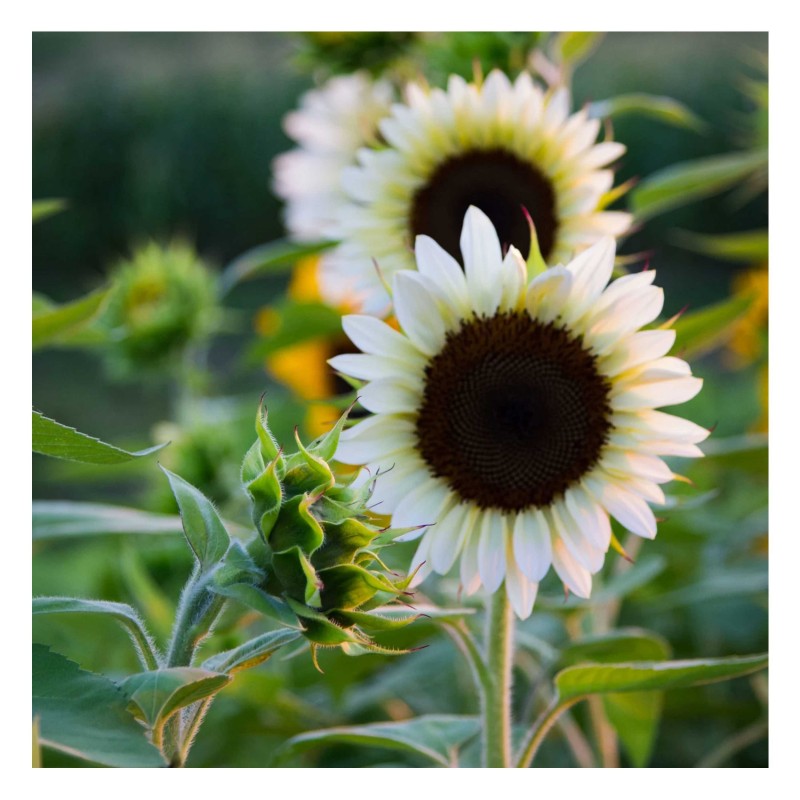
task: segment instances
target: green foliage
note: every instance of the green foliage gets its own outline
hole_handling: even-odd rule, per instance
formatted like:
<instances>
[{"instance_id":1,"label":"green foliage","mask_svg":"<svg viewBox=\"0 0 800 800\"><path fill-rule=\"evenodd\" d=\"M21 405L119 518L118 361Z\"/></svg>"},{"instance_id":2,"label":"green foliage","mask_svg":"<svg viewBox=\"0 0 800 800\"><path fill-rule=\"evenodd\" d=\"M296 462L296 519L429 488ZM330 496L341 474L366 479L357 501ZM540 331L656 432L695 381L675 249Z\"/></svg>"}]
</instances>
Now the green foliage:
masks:
<instances>
[{"instance_id":1,"label":"green foliage","mask_svg":"<svg viewBox=\"0 0 800 800\"><path fill-rule=\"evenodd\" d=\"M478 734L481 721L476 717L445 715L431 715L401 722L377 723L315 731L294 737L288 741L280 757L285 757L293 751L299 751L326 744L343 743L402 750L422 757L441 767L449 767L457 764L457 752L459 747Z\"/></svg>"},{"instance_id":2,"label":"green foliage","mask_svg":"<svg viewBox=\"0 0 800 800\"><path fill-rule=\"evenodd\" d=\"M205 669L188 667L173 667L144 672L133 675L122 681L121 688L127 695L136 716L144 720L150 729L154 732L156 740L160 740L160 733L167 722L177 711L216 693L230 681L230 676Z\"/></svg>"},{"instance_id":3,"label":"green foliage","mask_svg":"<svg viewBox=\"0 0 800 800\"><path fill-rule=\"evenodd\" d=\"M768 156L766 150L731 153L672 165L647 177L630 193L630 209L641 221L708 196L716 194L737 185L750 176L767 168Z\"/></svg>"},{"instance_id":4,"label":"green foliage","mask_svg":"<svg viewBox=\"0 0 800 800\"><path fill-rule=\"evenodd\" d=\"M768 258L768 231L764 230L757 230L715 235L703 235L685 231L676 232L676 240L685 248L709 255L723 260L747 264L765 262Z\"/></svg>"},{"instance_id":5,"label":"green foliage","mask_svg":"<svg viewBox=\"0 0 800 800\"><path fill-rule=\"evenodd\" d=\"M216 510L210 501L195 488L181 478L162 467L162 470L168 479L178 505L186 539L199 564L201 571L206 572L217 566L224 557L230 545L230 538Z\"/></svg>"},{"instance_id":6,"label":"green foliage","mask_svg":"<svg viewBox=\"0 0 800 800\"><path fill-rule=\"evenodd\" d=\"M670 97L652 95L641 93L633 93L614 96L606 100L594 102L590 105L591 116L599 118L615 118L630 114L652 118L670 125L702 133L709 128L706 123L684 104Z\"/></svg>"},{"instance_id":7,"label":"green foliage","mask_svg":"<svg viewBox=\"0 0 800 800\"><path fill-rule=\"evenodd\" d=\"M376 74L391 67L396 61L404 56L419 34L408 32L311 32L303 34L297 58L299 64L310 71L323 70L328 73L347 73L362 69L366 69Z\"/></svg>"},{"instance_id":8,"label":"green foliage","mask_svg":"<svg viewBox=\"0 0 800 800\"><path fill-rule=\"evenodd\" d=\"M266 633L252 639L233 649L219 653L205 661L203 665L205 669L231 674L243 669L247 669L262 663L272 656L278 649L298 639L300 633L290 630L279 630Z\"/></svg>"},{"instance_id":9,"label":"green foliage","mask_svg":"<svg viewBox=\"0 0 800 800\"><path fill-rule=\"evenodd\" d=\"M252 362L256 362L286 347L313 339L337 336L341 336L341 314L335 309L321 303L288 301L273 307L276 326L274 330L270 330L264 338L252 344L247 357Z\"/></svg>"},{"instance_id":10,"label":"green foliage","mask_svg":"<svg viewBox=\"0 0 800 800\"><path fill-rule=\"evenodd\" d=\"M58 458L92 464L118 464L155 453L166 445L160 445L136 452L130 452L106 443L57 422L36 411L32 411L32 448L34 452Z\"/></svg>"},{"instance_id":11,"label":"green foliage","mask_svg":"<svg viewBox=\"0 0 800 800\"><path fill-rule=\"evenodd\" d=\"M743 676L765 668L768 662L767 655L754 656L655 662L636 662L616 664L593 664L569 667L558 674L555 680L558 696L561 702L578 699L593 694L615 692L627 692L644 690L685 688Z\"/></svg>"},{"instance_id":12,"label":"green foliage","mask_svg":"<svg viewBox=\"0 0 800 800\"><path fill-rule=\"evenodd\" d=\"M153 670L158 666L159 658L155 645L138 613L130 606L126 604L97 600L88 600L76 598L55 597L33 598L32 614L74 613L91 614L105 614L114 618L123 626L130 636L144 667Z\"/></svg>"},{"instance_id":13,"label":"green foliage","mask_svg":"<svg viewBox=\"0 0 800 800\"><path fill-rule=\"evenodd\" d=\"M103 504L66 501L34 501L32 505L32 530L33 540L56 540L66 538L115 534L134 534L157 535L179 533L183 531L180 517L161 514L155 514L135 509Z\"/></svg>"},{"instance_id":14,"label":"green foliage","mask_svg":"<svg viewBox=\"0 0 800 800\"><path fill-rule=\"evenodd\" d=\"M164 759L155 747L147 741L143 729L127 711L128 698L124 692L107 678L81 670L78 665L40 645L33 644L33 715L39 719L41 744L89 761L109 766L128 767L153 767L166 765Z\"/></svg>"},{"instance_id":15,"label":"green foliage","mask_svg":"<svg viewBox=\"0 0 800 800\"><path fill-rule=\"evenodd\" d=\"M221 273L219 281L220 293L224 295L238 284L251 279L267 275L286 272L293 268L300 259L319 254L332 247L334 243L330 242L308 243L300 243L287 240L278 240L252 248L229 263Z\"/></svg>"},{"instance_id":16,"label":"green foliage","mask_svg":"<svg viewBox=\"0 0 800 800\"><path fill-rule=\"evenodd\" d=\"M315 654L317 646L353 645L347 652L360 653L362 648L379 650L366 631L397 627L381 616L368 613L372 607L402 595L408 584L408 578L393 579L386 575L376 551L382 545L376 540L383 531L368 522L366 506L371 491L369 486L355 487L350 481L341 481L326 462L334 453L347 416L347 411L329 433L305 447L297 436L298 453L284 457L268 427L266 412L259 408L256 420L257 440L246 456L242 468L242 481L253 503L253 521L267 550L259 556L259 565L270 577L265 587L270 593L281 596L298 618Z\"/></svg>"},{"instance_id":17,"label":"green foliage","mask_svg":"<svg viewBox=\"0 0 800 800\"><path fill-rule=\"evenodd\" d=\"M217 291L215 277L188 244L176 241L162 247L152 242L136 248L129 260L119 262L111 272L112 285L106 311L99 320L109 337L108 359L112 370L123 375L134 374L138 371L175 367L179 358L190 344L202 341L218 327L220 319L216 296Z\"/></svg>"},{"instance_id":18,"label":"green foliage","mask_svg":"<svg viewBox=\"0 0 800 800\"><path fill-rule=\"evenodd\" d=\"M85 342L91 335L87 336L87 328L100 314L108 297L108 289L101 289L79 299L57 307L41 295L33 295L32 344L34 350L47 346L78 344ZM102 342L102 335L98 338Z\"/></svg>"},{"instance_id":19,"label":"green foliage","mask_svg":"<svg viewBox=\"0 0 800 800\"><path fill-rule=\"evenodd\" d=\"M45 220L49 217L59 213L67 208L67 201L60 198L52 198L35 201L33 201L32 208L32 222L34 223Z\"/></svg>"},{"instance_id":20,"label":"green foliage","mask_svg":"<svg viewBox=\"0 0 800 800\"><path fill-rule=\"evenodd\" d=\"M729 298L696 311L687 312L677 319L673 326L676 331L675 352L680 353L682 358L694 359L726 343L732 335L736 324L748 311L753 301L751 296L734 295Z\"/></svg>"}]
</instances>

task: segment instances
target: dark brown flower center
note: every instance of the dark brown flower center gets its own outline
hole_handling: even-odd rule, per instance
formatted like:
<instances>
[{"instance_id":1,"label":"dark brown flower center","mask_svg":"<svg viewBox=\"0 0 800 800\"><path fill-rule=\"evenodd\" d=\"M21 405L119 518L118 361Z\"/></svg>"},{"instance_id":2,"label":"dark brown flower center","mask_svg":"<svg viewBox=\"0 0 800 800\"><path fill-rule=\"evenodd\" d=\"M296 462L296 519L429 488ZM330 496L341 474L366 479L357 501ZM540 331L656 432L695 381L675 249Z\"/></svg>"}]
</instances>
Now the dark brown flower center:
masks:
<instances>
[{"instance_id":1,"label":"dark brown flower center","mask_svg":"<svg viewBox=\"0 0 800 800\"><path fill-rule=\"evenodd\" d=\"M419 451L435 475L443 478L460 497L481 507L511 511L547 506L595 465L610 430L609 381L597 371L595 357L584 348L582 340L560 327L532 319L527 313L504 313L491 318L480 318L464 323L458 331L448 335L444 348L426 367L426 384L416 426Z\"/></svg>"},{"instance_id":2,"label":"dark brown flower center","mask_svg":"<svg viewBox=\"0 0 800 800\"><path fill-rule=\"evenodd\" d=\"M516 246L527 259L530 246L529 226L521 208L527 209L534 221L542 254L546 260L553 249L558 227L555 193L549 180L537 168L505 150L497 148L465 152L442 163L430 177L426 185L417 191L413 199L410 221L412 237L422 234L429 236L460 261L459 240L465 214L470 205L476 206L490 218L502 244Z\"/></svg>"}]
</instances>

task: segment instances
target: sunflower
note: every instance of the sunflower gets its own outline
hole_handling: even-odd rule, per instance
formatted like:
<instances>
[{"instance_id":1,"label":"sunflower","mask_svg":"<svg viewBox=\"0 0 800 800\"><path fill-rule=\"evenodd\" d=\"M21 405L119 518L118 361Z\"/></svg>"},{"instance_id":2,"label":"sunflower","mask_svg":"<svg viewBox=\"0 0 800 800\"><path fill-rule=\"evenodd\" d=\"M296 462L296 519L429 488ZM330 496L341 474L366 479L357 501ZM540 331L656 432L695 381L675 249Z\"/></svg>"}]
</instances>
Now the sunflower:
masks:
<instances>
[{"instance_id":1,"label":"sunflower","mask_svg":"<svg viewBox=\"0 0 800 800\"><path fill-rule=\"evenodd\" d=\"M605 236L618 236L627 231L633 218L627 213L602 210L612 197L613 173L606 167L624 152L624 145L611 141L596 143L601 121L589 118L587 108L569 115L570 94L564 87L546 93L524 72L513 82L495 69L481 86L451 75L446 90L434 89L428 92L413 83L407 87L405 104L394 104L391 114L377 123L387 146L380 150L361 148L357 165L344 169L341 179L349 201L340 207L336 223L328 230L341 244L326 261L323 272L323 293L334 293L343 284L351 290L365 312L380 314L389 306L384 286L398 270L415 268L411 247L417 235L428 235L453 257L457 257L460 227L468 206L475 205L491 218L501 241L527 254L532 242L526 212L534 219L539 247L547 263L560 263Z\"/></svg>"},{"instance_id":2,"label":"sunflower","mask_svg":"<svg viewBox=\"0 0 800 800\"><path fill-rule=\"evenodd\" d=\"M315 240L329 238L331 224L339 206L345 199L341 184L341 169L354 163L359 147L376 143L378 136L377 122L388 113L395 92L387 81L374 81L361 72L333 78L320 88L309 91L302 96L299 109L288 114L283 122L286 133L299 144L298 148L278 156L273 163L274 189L285 202L285 223L292 237L301 240Z\"/></svg>"},{"instance_id":3,"label":"sunflower","mask_svg":"<svg viewBox=\"0 0 800 800\"><path fill-rule=\"evenodd\" d=\"M398 527L435 523L408 536L422 536L412 568L422 564L418 580L431 569L445 575L460 557L461 586L470 594L482 585L491 593L505 583L512 606L522 619L530 614L538 586L551 564L567 588L584 599L590 596L592 577L601 567L612 539L611 516L632 532L648 539L656 535L656 520L648 504L665 502L660 485L675 477L660 455L701 456L697 443L709 434L705 428L654 409L684 402L699 392L702 382L681 359L666 356L676 337L669 329L638 330L655 319L663 306L663 291L653 285L653 270L625 276L609 284L615 253L614 239L604 238L566 265L548 268L526 285L526 265L513 245L503 258L499 237L488 216L472 206L466 214L460 241L464 269L445 249L423 234L416 239L417 271L399 270L393 277L392 294L400 332L372 316L350 315L343 318L344 330L362 352L330 359L333 368L367 382L359 392L360 403L374 414L343 433L336 457L344 463L366 465L370 475L378 474L372 503Z\"/></svg>"}]
</instances>

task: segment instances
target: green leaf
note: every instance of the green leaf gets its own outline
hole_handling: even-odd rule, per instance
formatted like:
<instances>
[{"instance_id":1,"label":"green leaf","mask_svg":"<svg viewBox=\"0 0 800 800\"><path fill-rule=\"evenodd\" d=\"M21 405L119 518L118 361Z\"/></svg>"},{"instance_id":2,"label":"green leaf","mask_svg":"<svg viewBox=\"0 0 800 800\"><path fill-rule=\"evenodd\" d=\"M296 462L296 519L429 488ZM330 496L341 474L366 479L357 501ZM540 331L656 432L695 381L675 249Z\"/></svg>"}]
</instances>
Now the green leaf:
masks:
<instances>
[{"instance_id":1,"label":"green leaf","mask_svg":"<svg viewBox=\"0 0 800 800\"><path fill-rule=\"evenodd\" d=\"M95 763L118 767L148 767L165 766L164 760L156 748L147 741L144 731L127 710L128 698L118 687L105 677L81 670L75 663L41 645L33 644L33 715L39 718L41 746L52 748Z\"/></svg>"},{"instance_id":2,"label":"green leaf","mask_svg":"<svg viewBox=\"0 0 800 800\"><path fill-rule=\"evenodd\" d=\"M272 596L257 586L246 583L237 583L224 586L214 586L210 587L212 591L225 597L232 599L269 617L278 621L282 624L292 628L299 629L299 624L295 615L286 603L282 600Z\"/></svg>"},{"instance_id":3,"label":"green leaf","mask_svg":"<svg viewBox=\"0 0 800 800\"><path fill-rule=\"evenodd\" d=\"M253 344L248 350L247 357L250 363L258 362L278 351L293 345L310 340L342 336L341 312L321 303L289 301L274 308L276 324L274 331Z\"/></svg>"},{"instance_id":4,"label":"green leaf","mask_svg":"<svg viewBox=\"0 0 800 800\"><path fill-rule=\"evenodd\" d=\"M173 667L134 674L122 681L120 686L138 710L143 718L154 731L160 730L168 719L178 710L215 694L232 679L227 675L205 669L192 667Z\"/></svg>"},{"instance_id":5,"label":"green leaf","mask_svg":"<svg viewBox=\"0 0 800 800\"><path fill-rule=\"evenodd\" d=\"M605 695L602 699L609 721L614 728L633 766L637 768L646 767L651 757L655 743L663 704L663 692L655 691L616 693Z\"/></svg>"},{"instance_id":6,"label":"green leaf","mask_svg":"<svg viewBox=\"0 0 800 800\"><path fill-rule=\"evenodd\" d=\"M653 749L660 719L663 693L656 691L605 694L602 699L607 715L632 763L637 767L646 766ZM659 635L645 630L632 628L619 630L606 634L586 637L573 643L562 651L559 663L563 666L589 661L603 663L624 660L639 660L660 661L670 657L669 644Z\"/></svg>"},{"instance_id":7,"label":"green leaf","mask_svg":"<svg viewBox=\"0 0 800 800\"><path fill-rule=\"evenodd\" d=\"M158 659L156 647L136 610L127 604L97 600L61 597L44 597L32 599L32 614L69 613L102 614L111 616L123 626L131 638L145 668L154 669L158 667Z\"/></svg>"},{"instance_id":8,"label":"green leaf","mask_svg":"<svg viewBox=\"0 0 800 800\"><path fill-rule=\"evenodd\" d=\"M420 755L443 767L453 766L457 749L480 731L480 721L477 717L449 715L426 715L408 721L368 724L364 725L340 727L314 731L296 736L288 741L281 752L283 758L293 752L305 750L324 744L345 743L399 750Z\"/></svg>"},{"instance_id":9,"label":"green leaf","mask_svg":"<svg viewBox=\"0 0 800 800\"><path fill-rule=\"evenodd\" d=\"M747 151L726 154L673 165L655 173L643 180L630 194L631 211L640 219L647 219L674 208L686 205L696 200L719 193L738 184L757 171L766 169L768 158L766 151Z\"/></svg>"},{"instance_id":10,"label":"green leaf","mask_svg":"<svg viewBox=\"0 0 800 800\"><path fill-rule=\"evenodd\" d=\"M166 445L160 445L136 452L129 452L78 431L55 421L34 410L32 414L32 449L36 452L58 458L92 464L111 464L124 463L133 459L153 454Z\"/></svg>"},{"instance_id":11,"label":"green leaf","mask_svg":"<svg viewBox=\"0 0 800 800\"><path fill-rule=\"evenodd\" d=\"M216 672L231 674L243 669L247 669L264 662L283 646L297 640L301 635L299 631L291 630L280 630L268 632L252 639L233 649L216 654L205 661L202 667Z\"/></svg>"},{"instance_id":12,"label":"green leaf","mask_svg":"<svg viewBox=\"0 0 800 800\"><path fill-rule=\"evenodd\" d=\"M704 235L686 231L676 231L675 240L682 246L690 250L706 254L724 260L748 264L764 262L768 259L768 230L755 230L728 234L712 235Z\"/></svg>"},{"instance_id":13,"label":"green leaf","mask_svg":"<svg viewBox=\"0 0 800 800\"><path fill-rule=\"evenodd\" d=\"M663 660L670 656L669 644L660 635L641 629L631 628L629 629L619 629L611 633L585 637L574 642L563 649L559 661L560 666L565 667L588 661L603 662L626 660Z\"/></svg>"},{"instance_id":14,"label":"green leaf","mask_svg":"<svg viewBox=\"0 0 800 800\"><path fill-rule=\"evenodd\" d=\"M44 308L40 298L34 298L34 310L32 322L32 345L34 349L48 345L68 343L74 336L82 332L99 314L108 295L108 289L102 289L64 305Z\"/></svg>"},{"instance_id":15,"label":"green leaf","mask_svg":"<svg viewBox=\"0 0 800 800\"><path fill-rule=\"evenodd\" d=\"M720 346L724 345L733 333L735 325L747 312L753 301L752 297L734 295L719 302L695 311L686 313L676 320L673 327L676 331L676 340L673 350L685 359L691 360L709 352Z\"/></svg>"},{"instance_id":16,"label":"green leaf","mask_svg":"<svg viewBox=\"0 0 800 800\"><path fill-rule=\"evenodd\" d=\"M590 107L590 116L597 118L617 117L629 114L637 114L655 119L677 127L681 127L701 132L707 130L707 124L685 105L671 97L651 95L644 93L632 93L616 96L605 100L592 103Z\"/></svg>"},{"instance_id":17,"label":"green leaf","mask_svg":"<svg viewBox=\"0 0 800 800\"><path fill-rule=\"evenodd\" d=\"M68 204L66 200L61 198L49 198L32 202L32 222L35 223L43 220L60 212L66 208Z\"/></svg>"},{"instance_id":18,"label":"green leaf","mask_svg":"<svg viewBox=\"0 0 800 800\"><path fill-rule=\"evenodd\" d=\"M199 563L202 571L207 572L223 559L230 545L230 538L213 504L195 487L162 466L161 468L167 477L179 508L185 535L188 543Z\"/></svg>"},{"instance_id":19,"label":"green leaf","mask_svg":"<svg viewBox=\"0 0 800 800\"><path fill-rule=\"evenodd\" d=\"M752 656L676 661L646 662L636 662L613 664L594 664L569 667L558 673L555 682L560 702L579 699L591 694L651 690L661 690L691 687L738 677L766 668L768 661L767 653Z\"/></svg>"},{"instance_id":20,"label":"green leaf","mask_svg":"<svg viewBox=\"0 0 800 800\"><path fill-rule=\"evenodd\" d=\"M569 63L574 66L587 59L602 42L604 34L599 32L561 32L557 36L554 43L554 51L558 60Z\"/></svg>"},{"instance_id":21,"label":"green leaf","mask_svg":"<svg viewBox=\"0 0 800 800\"><path fill-rule=\"evenodd\" d=\"M239 256L227 265L220 276L219 285L221 294L226 294L237 284L255 277L287 271L299 260L322 252L334 246L335 242L298 243L285 240L278 240L251 249Z\"/></svg>"},{"instance_id":22,"label":"green leaf","mask_svg":"<svg viewBox=\"0 0 800 800\"><path fill-rule=\"evenodd\" d=\"M102 504L67 501L34 501L32 505L33 517L33 541L70 537L112 534L173 534L182 532L182 524L179 516L150 513L131 508Z\"/></svg>"}]
</instances>

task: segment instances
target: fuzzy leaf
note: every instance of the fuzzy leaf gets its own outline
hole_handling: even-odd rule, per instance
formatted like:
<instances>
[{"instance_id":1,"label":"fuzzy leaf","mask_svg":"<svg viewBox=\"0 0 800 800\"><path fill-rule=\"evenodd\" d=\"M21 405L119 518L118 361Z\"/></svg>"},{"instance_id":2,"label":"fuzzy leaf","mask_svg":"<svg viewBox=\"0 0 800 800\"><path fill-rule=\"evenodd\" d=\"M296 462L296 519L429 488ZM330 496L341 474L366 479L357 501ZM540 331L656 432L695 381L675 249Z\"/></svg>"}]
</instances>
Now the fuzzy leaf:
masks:
<instances>
[{"instance_id":1,"label":"fuzzy leaf","mask_svg":"<svg viewBox=\"0 0 800 800\"><path fill-rule=\"evenodd\" d=\"M383 578L355 565L340 565L319 571L319 577L322 582L321 599L323 608L349 610L357 608L371 599L380 591L390 591L394 588Z\"/></svg>"},{"instance_id":2,"label":"fuzzy leaf","mask_svg":"<svg viewBox=\"0 0 800 800\"><path fill-rule=\"evenodd\" d=\"M151 455L166 445L160 445L136 452L129 452L101 441L55 421L34 410L32 414L32 449L36 452L58 458L92 464L110 464L123 463L139 457Z\"/></svg>"},{"instance_id":3,"label":"fuzzy leaf","mask_svg":"<svg viewBox=\"0 0 800 800\"><path fill-rule=\"evenodd\" d=\"M138 613L130 605L108 601L61 597L39 597L32 600L32 614L70 613L103 614L113 617L125 628L146 667L153 669L158 666L155 646Z\"/></svg>"},{"instance_id":4,"label":"fuzzy leaf","mask_svg":"<svg viewBox=\"0 0 800 800\"><path fill-rule=\"evenodd\" d=\"M144 730L127 710L128 698L117 686L105 677L81 670L75 663L41 645L33 644L33 713L40 721L40 744L92 762L114 767L154 767L166 765L159 751L146 739Z\"/></svg>"},{"instance_id":5,"label":"fuzzy leaf","mask_svg":"<svg viewBox=\"0 0 800 800\"><path fill-rule=\"evenodd\" d=\"M208 571L220 562L225 555L230 544L230 538L214 506L198 489L165 468L161 467L168 479L180 511L185 537L203 571Z\"/></svg>"},{"instance_id":6,"label":"fuzzy leaf","mask_svg":"<svg viewBox=\"0 0 800 800\"><path fill-rule=\"evenodd\" d=\"M356 553L361 549L369 545L379 532L371 529L360 521L351 518L337 523L325 523L325 538L322 546L312 555L312 562L317 570L324 569L338 564L351 563Z\"/></svg>"},{"instance_id":7,"label":"fuzzy leaf","mask_svg":"<svg viewBox=\"0 0 800 800\"><path fill-rule=\"evenodd\" d=\"M743 676L767 667L769 657L765 654L751 656L677 661L635 662L612 664L593 664L569 667L559 672L555 679L559 700L563 701L600 693L686 688Z\"/></svg>"},{"instance_id":8,"label":"fuzzy leaf","mask_svg":"<svg viewBox=\"0 0 800 800\"><path fill-rule=\"evenodd\" d=\"M230 676L206 669L190 667L173 667L135 674L122 681L119 685L140 712L143 718L152 729L159 729L176 712L180 709L216 693L230 681Z\"/></svg>"},{"instance_id":9,"label":"fuzzy leaf","mask_svg":"<svg viewBox=\"0 0 800 800\"><path fill-rule=\"evenodd\" d=\"M320 547L324 539L324 534L319 522L309 510L315 498L308 496L298 496L288 500L282 504L277 518L268 537L268 542L271 548L277 553L285 552L295 547L299 547L304 554L311 554Z\"/></svg>"},{"instance_id":10,"label":"fuzzy leaf","mask_svg":"<svg viewBox=\"0 0 800 800\"><path fill-rule=\"evenodd\" d=\"M400 722L373 723L364 725L341 727L315 731L295 736L286 743L281 754L284 759L289 754L325 744L351 744L400 750L419 755L442 767L452 767L457 749L480 732L480 722L478 717L450 715L428 715Z\"/></svg>"},{"instance_id":11,"label":"fuzzy leaf","mask_svg":"<svg viewBox=\"0 0 800 800\"><path fill-rule=\"evenodd\" d=\"M251 668L265 661L283 646L297 640L300 636L299 631L289 630L279 630L269 632L256 637L233 649L216 654L205 661L202 667L206 669L221 673L231 674L243 669Z\"/></svg>"},{"instance_id":12,"label":"fuzzy leaf","mask_svg":"<svg viewBox=\"0 0 800 800\"><path fill-rule=\"evenodd\" d=\"M252 609L289 627L299 628L296 617L289 607L286 602L269 594L255 585L247 583L236 583L223 586L212 586L211 590L218 594L236 601Z\"/></svg>"}]
</instances>

